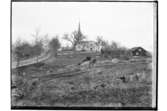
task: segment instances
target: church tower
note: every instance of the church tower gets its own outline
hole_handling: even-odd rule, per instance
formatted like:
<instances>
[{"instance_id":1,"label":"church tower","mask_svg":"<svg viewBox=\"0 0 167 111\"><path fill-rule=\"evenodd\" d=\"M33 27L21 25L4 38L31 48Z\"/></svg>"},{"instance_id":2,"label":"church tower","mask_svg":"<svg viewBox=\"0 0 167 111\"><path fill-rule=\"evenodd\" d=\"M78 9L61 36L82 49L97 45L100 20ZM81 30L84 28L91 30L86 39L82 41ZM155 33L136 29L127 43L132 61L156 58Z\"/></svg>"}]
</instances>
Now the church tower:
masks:
<instances>
[{"instance_id":1,"label":"church tower","mask_svg":"<svg viewBox=\"0 0 167 111\"><path fill-rule=\"evenodd\" d=\"M78 27L78 32L81 32L80 25L80 21Z\"/></svg>"},{"instance_id":2,"label":"church tower","mask_svg":"<svg viewBox=\"0 0 167 111\"><path fill-rule=\"evenodd\" d=\"M82 35L81 28L80 27L80 23L79 21L78 28L78 36L81 37Z\"/></svg>"}]
</instances>

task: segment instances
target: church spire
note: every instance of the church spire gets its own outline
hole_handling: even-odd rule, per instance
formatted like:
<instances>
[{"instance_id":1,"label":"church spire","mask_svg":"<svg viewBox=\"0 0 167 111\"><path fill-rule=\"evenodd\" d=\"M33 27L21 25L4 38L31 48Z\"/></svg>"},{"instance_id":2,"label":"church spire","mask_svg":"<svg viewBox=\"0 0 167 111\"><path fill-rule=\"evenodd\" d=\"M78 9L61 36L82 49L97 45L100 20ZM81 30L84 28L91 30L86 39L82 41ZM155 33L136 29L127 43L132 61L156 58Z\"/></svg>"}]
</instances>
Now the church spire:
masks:
<instances>
[{"instance_id":1,"label":"church spire","mask_svg":"<svg viewBox=\"0 0 167 111\"><path fill-rule=\"evenodd\" d=\"M81 33L80 23L79 21L78 28L78 33Z\"/></svg>"},{"instance_id":2,"label":"church spire","mask_svg":"<svg viewBox=\"0 0 167 111\"><path fill-rule=\"evenodd\" d=\"M82 36L81 27L80 28L80 23L79 21L78 28L78 36Z\"/></svg>"}]
</instances>

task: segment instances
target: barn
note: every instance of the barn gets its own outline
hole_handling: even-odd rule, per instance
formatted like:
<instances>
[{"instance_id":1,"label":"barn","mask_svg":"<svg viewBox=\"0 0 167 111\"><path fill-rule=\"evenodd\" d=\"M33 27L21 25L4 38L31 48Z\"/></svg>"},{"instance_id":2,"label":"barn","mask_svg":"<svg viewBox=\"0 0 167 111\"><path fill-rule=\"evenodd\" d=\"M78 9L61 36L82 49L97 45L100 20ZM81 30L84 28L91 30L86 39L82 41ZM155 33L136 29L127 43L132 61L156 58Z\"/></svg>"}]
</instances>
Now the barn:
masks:
<instances>
[{"instance_id":1,"label":"barn","mask_svg":"<svg viewBox=\"0 0 167 111\"><path fill-rule=\"evenodd\" d=\"M135 47L131 49L130 52L132 56L146 56L144 57L149 56L150 56L149 52L144 49L145 48L139 47Z\"/></svg>"}]
</instances>

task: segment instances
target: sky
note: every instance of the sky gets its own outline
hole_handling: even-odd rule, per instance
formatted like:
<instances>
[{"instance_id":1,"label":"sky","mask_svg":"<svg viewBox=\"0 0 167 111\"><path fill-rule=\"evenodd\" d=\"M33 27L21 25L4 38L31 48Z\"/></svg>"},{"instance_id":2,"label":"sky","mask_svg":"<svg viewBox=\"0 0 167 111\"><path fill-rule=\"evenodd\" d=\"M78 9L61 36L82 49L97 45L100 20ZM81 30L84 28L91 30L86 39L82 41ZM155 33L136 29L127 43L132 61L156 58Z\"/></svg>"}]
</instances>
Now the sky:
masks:
<instances>
[{"instance_id":1,"label":"sky","mask_svg":"<svg viewBox=\"0 0 167 111\"><path fill-rule=\"evenodd\" d=\"M103 38L109 42L116 41L121 45L130 48L138 46L141 46L147 50L153 52L153 41L155 37L155 22L154 3L149 3L119 2L12 2L12 42L14 42L18 39L22 39L28 41L34 40L34 37L30 36L38 29L40 32L40 36L48 34L50 38L55 37L57 34L63 46L70 44L61 38L66 33L70 34L73 31L78 29L78 24L80 21L81 29L82 33L86 35L88 40L96 40L96 36L103 36Z\"/></svg>"}]
</instances>

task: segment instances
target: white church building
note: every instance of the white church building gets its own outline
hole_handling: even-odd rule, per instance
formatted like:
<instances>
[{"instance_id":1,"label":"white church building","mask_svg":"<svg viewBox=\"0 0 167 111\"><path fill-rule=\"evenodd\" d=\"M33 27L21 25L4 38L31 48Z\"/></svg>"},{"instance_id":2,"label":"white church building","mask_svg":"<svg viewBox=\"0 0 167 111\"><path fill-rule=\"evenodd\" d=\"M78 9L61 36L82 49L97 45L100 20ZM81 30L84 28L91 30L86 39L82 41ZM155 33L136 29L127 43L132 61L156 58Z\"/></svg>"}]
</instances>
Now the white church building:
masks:
<instances>
[{"instance_id":1,"label":"white church building","mask_svg":"<svg viewBox=\"0 0 167 111\"><path fill-rule=\"evenodd\" d=\"M96 52L100 51L102 47L94 41L82 41L76 45L75 50L78 51L89 51ZM78 31L78 35L82 35L82 33L80 28L80 24L79 22Z\"/></svg>"},{"instance_id":2,"label":"white church building","mask_svg":"<svg viewBox=\"0 0 167 111\"><path fill-rule=\"evenodd\" d=\"M102 47L99 45L94 41L84 41L80 42L80 43L76 45L76 50L79 51L89 51L96 52L100 51Z\"/></svg>"}]
</instances>

